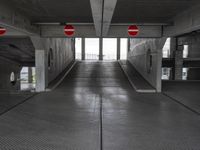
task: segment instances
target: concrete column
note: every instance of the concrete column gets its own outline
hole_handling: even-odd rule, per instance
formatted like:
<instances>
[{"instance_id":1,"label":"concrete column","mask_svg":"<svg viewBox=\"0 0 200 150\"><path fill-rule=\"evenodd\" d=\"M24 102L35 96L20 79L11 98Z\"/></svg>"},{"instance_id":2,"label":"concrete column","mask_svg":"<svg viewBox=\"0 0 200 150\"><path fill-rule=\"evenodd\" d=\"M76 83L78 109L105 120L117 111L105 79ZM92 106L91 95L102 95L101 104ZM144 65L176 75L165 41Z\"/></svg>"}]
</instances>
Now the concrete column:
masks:
<instances>
[{"instance_id":1,"label":"concrete column","mask_svg":"<svg viewBox=\"0 0 200 150\"><path fill-rule=\"evenodd\" d=\"M177 38L173 37L171 37L170 47L170 51L171 55L170 57L174 58L174 66L172 72L172 77L173 75L172 79L175 80L182 80L182 76L183 60L183 45L178 45L178 43Z\"/></svg>"},{"instance_id":2,"label":"concrete column","mask_svg":"<svg viewBox=\"0 0 200 150\"><path fill-rule=\"evenodd\" d=\"M121 43L120 38L117 38L117 60L120 60L120 54L121 48L120 50L121 46Z\"/></svg>"},{"instance_id":3,"label":"concrete column","mask_svg":"<svg viewBox=\"0 0 200 150\"><path fill-rule=\"evenodd\" d=\"M99 38L99 60L103 60L103 38Z\"/></svg>"},{"instance_id":4,"label":"concrete column","mask_svg":"<svg viewBox=\"0 0 200 150\"><path fill-rule=\"evenodd\" d=\"M76 60L76 48L75 43L76 45L75 40L75 38L72 39L72 44L73 56L73 60Z\"/></svg>"},{"instance_id":5,"label":"concrete column","mask_svg":"<svg viewBox=\"0 0 200 150\"><path fill-rule=\"evenodd\" d=\"M178 47L177 45L177 50L175 52L175 58L174 73L174 79L177 80L182 80L182 76L183 62L183 45L179 45Z\"/></svg>"},{"instance_id":6,"label":"concrete column","mask_svg":"<svg viewBox=\"0 0 200 150\"><path fill-rule=\"evenodd\" d=\"M85 60L85 38L82 38L82 60Z\"/></svg>"},{"instance_id":7,"label":"concrete column","mask_svg":"<svg viewBox=\"0 0 200 150\"><path fill-rule=\"evenodd\" d=\"M127 43L128 41L127 48L128 53L130 50L130 38L128 38Z\"/></svg>"},{"instance_id":8,"label":"concrete column","mask_svg":"<svg viewBox=\"0 0 200 150\"><path fill-rule=\"evenodd\" d=\"M32 83L33 82L32 77L32 67L28 67L28 83Z\"/></svg>"},{"instance_id":9,"label":"concrete column","mask_svg":"<svg viewBox=\"0 0 200 150\"><path fill-rule=\"evenodd\" d=\"M130 38L128 38L127 41L127 60L129 58L130 46L131 45L130 42Z\"/></svg>"},{"instance_id":10,"label":"concrete column","mask_svg":"<svg viewBox=\"0 0 200 150\"><path fill-rule=\"evenodd\" d=\"M36 92L41 92L45 91L46 88L48 84L48 69L47 58L46 51L44 50L36 50L35 54L35 58L36 74Z\"/></svg>"},{"instance_id":11,"label":"concrete column","mask_svg":"<svg viewBox=\"0 0 200 150\"><path fill-rule=\"evenodd\" d=\"M170 42L170 57L173 58L175 57L175 53L177 46L177 39L173 37L171 37Z\"/></svg>"}]
</instances>

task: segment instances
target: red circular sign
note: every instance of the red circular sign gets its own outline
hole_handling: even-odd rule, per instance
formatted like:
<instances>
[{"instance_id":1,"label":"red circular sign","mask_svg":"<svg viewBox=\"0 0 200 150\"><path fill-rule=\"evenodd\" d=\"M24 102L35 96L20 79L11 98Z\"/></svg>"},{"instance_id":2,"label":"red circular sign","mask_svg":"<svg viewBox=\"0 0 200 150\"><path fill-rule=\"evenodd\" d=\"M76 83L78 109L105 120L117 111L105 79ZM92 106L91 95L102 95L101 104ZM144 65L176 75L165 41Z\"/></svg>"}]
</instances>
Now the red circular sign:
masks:
<instances>
[{"instance_id":1,"label":"red circular sign","mask_svg":"<svg viewBox=\"0 0 200 150\"><path fill-rule=\"evenodd\" d=\"M71 25L66 25L64 29L65 34L68 36L73 36L75 32L75 30L73 26Z\"/></svg>"},{"instance_id":2,"label":"red circular sign","mask_svg":"<svg viewBox=\"0 0 200 150\"><path fill-rule=\"evenodd\" d=\"M6 29L2 27L0 27L0 36L4 35L6 33Z\"/></svg>"},{"instance_id":3,"label":"red circular sign","mask_svg":"<svg viewBox=\"0 0 200 150\"><path fill-rule=\"evenodd\" d=\"M129 26L128 30L128 34L131 36L136 36L139 32L139 30L137 26L136 25L133 25Z\"/></svg>"}]
</instances>

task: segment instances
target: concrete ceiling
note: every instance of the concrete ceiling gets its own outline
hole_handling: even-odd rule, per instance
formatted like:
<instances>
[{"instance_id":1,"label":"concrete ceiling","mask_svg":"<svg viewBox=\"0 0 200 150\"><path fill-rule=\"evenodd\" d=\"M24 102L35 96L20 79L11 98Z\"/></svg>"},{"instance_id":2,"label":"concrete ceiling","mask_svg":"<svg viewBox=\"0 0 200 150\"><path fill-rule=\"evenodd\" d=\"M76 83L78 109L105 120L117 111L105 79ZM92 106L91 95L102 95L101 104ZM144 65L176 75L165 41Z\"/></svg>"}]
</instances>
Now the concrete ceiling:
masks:
<instances>
[{"instance_id":1,"label":"concrete ceiling","mask_svg":"<svg viewBox=\"0 0 200 150\"><path fill-rule=\"evenodd\" d=\"M30 17L32 22L67 22L88 23L92 23L93 21L91 8L90 4L90 0L10 0L10 4L15 7L23 13ZM200 0L118 0L117 3L113 18L112 19L112 23L133 23L131 22L138 23L162 23L169 22L171 18L175 15L196 4L200 4Z\"/></svg>"},{"instance_id":2,"label":"concrete ceiling","mask_svg":"<svg viewBox=\"0 0 200 150\"><path fill-rule=\"evenodd\" d=\"M200 0L118 0L114 15L112 19L112 23L128 23L132 22L137 23L166 23L170 22L173 17L179 13L183 12L184 10L188 9L192 6L195 6L196 4L200 4Z\"/></svg>"},{"instance_id":3,"label":"concrete ceiling","mask_svg":"<svg viewBox=\"0 0 200 150\"><path fill-rule=\"evenodd\" d=\"M90 4L90 0L10 0L10 4L20 11L24 14L25 14L30 18L32 22L81 22L87 23L89 22L93 22L91 9Z\"/></svg>"},{"instance_id":4,"label":"concrete ceiling","mask_svg":"<svg viewBox=\"0 0 200 150\"><path fill-rule=\"evenodd\" d=\"M182 12L186 11L195 6L200 5L200 0L8 0L1 0L2 4L6 3L15 11L12 15L7 17L10 21L16 23L13 25L17 25L20 21L22 29L24 25L23 17L18 17L18 13L23 15L29 23L27 26L34 27L36 28L35 24L44 25L44 23L76 23L73 25L78 25L83 23L84 25L93 24L95 28L97 37L106 37L110 30L111 25L118 24L125 25L129 24L150 25L163 25L170 24L176 21L174 18L177 14L182 14Z\"/></svg>"},{"instance_id":5,"label":"concrete ceiling","mask_svg":"<svg viewBox=\"0 0 200 150\"><path fill-rule=\"evenodd\" d=\"M3 37L1 38L0 39L0 56L13 61L23 66L34 66L35 60L35 50L31 41L30 38L24 37L19 38L7 37Z\"/></svg>"}]
</instances>

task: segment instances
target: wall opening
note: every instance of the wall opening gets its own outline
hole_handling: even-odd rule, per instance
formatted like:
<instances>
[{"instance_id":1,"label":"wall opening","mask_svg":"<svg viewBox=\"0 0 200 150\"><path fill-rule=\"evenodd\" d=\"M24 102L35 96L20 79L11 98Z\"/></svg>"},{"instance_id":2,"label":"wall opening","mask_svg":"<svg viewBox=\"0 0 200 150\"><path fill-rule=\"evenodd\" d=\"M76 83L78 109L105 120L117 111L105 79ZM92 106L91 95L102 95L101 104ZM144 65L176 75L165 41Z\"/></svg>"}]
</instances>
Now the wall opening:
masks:
<instances>
[{"instance_id":1,"label":"wall opening","mask_svg":"<svg viewBox=\"0 0 200 150\"><path fill-rule=\"evenodd\" d=\"M12 85L13 86L16 84L17 80L14 72L11 72L10 77L10 82Z\"/></svg>"},{"instance_id":2,"label":"wall opening","mask_svg":"<svg viewBox=\"0 0 200 150\"><path fill-rule=\"evenodd\" d=\"M120 41L120 59L122 60L126 60L127 58L128 44L128 39L126 38L121 38Z\"/></svg>"},{"instance_id":3,"label":"wall opening","mask_svg":"<svg viewBox=\"0 0 200 150\"><path fill-rule=\"evenodd\" d=\"M146 63L147 73L151 73L152 67L153 63L152 65L153 61L153 58L151 52L151 50L149 49L147 50L146 59Z\"/></svg>"},{"instance_id":4,"label":"wall opening","mask_svg":"<svg viewBox=\"0 0 200 150\"><path fill-rule=\"evenodd\" d=\"M53 65L53 58L54 60L53 50L54 49L50 48L48 54L48 69L51 70Z\"/></svg>"},{"instance_id":5,"label":"wall opening","mask_svg":"<svg viewBox=\"0 0 200 150\"><path fill-rule=\"evenodd\" d=\"M82 58L82 38L75 38L75 59L77 60L81 60Z\"/></svg>"},{"instance_id":6,"label":"wall opening","mask_svg":"<svg viewBox=\"0 0 200 150\"><path fill-rule=\"evenodd\" d=\"M188 72L189 68L183 68L182 71L182 80L188 80Z\"/></svg>"},{"instance_id":7,"label":"wall opening","mask_svg":"<svg viewBox=\"0 0 200 150\"><path fill-rule=\"evenodd\" d=\"M116 60L117 58L117 39L115 38L103 38L103 60Z\"/></svg>"},{"instance_id":8,"label":"wall opening","mask_svg":"<svg viewBox=\"0 0 200 150\"><path fill-rule=\"evenodd\" d=\"M172 68L163 67L162 70L162 80L170 80L171 76L171 74Z\"/></svg>"},{"instance_id":9,"label":"wall opening","mask_svg":"<svg viewBox=\"0 0 200 150\"><path fill-rule=\"evenodd\" d=\"M30 91L35 89L35 82L36 84L35 75L35 67L23 67L20 73L20 89L23 91Z\"/></svg>"},{"instance_id":10,"label":"wall opening","mask_svg":"<svg viewBox=\"0 0 200 150\"><path fill-rule=\"evenodd\" d=\"M171 38L167 38L166 42L165 42L162 52L163 50L163 58L170 58L171 52L170 52Z\"/></svg>"},{"instance_id":11,"label":"wall opening","mask_svg":"<svg viewBox=\"0 0 200 150\"><path fill-rule=\"evenodd\" d=\"M85 59L88 60L98 60L99 58L99 38L86 38L85 41Z\"/></svg>"},{"instance_id":12,"label":"wall opening","mask_svg":"<svg viewBox=\"0 0 200 150\"><path fill-rule=\"evenodd\" d=\"M188 58L189 50L189 45L184 45L183 48L184 46L183 53L183 58Z\"/></svg>"}]
</instances>

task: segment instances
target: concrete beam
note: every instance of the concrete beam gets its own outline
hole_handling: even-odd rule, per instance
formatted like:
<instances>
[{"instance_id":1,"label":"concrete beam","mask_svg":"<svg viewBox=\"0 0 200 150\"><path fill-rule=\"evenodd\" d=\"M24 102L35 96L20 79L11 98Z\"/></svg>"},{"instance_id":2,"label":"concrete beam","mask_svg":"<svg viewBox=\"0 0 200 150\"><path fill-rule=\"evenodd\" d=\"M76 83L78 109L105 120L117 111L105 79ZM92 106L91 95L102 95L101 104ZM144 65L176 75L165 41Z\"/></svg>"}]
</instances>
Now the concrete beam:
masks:
<instances>
[{"instance_id":1,"label":"concrete beam","mask_svg":"<svg viewBox=\"0 0 200 150\"><path fill-rule=\"evenodd\" d=\"M48 84L48 72L47 67L48 69L47 59L46 57L47 55L45 50L36 50L35 56L36 60L35 62L36 68L36 92L44 92Z\"/></svg>"},{"instance_id":2,"label":"concrete beam","mask_svg":"<svg viewBox=\"0 0 200 150\"><path fill-rule=\"evenodd\" d=\"M96 34L97 37L107 36L107 34L109 30L110 26L114 11L116 6L117 0L90 0L92 11L94 23L95 24Z\"/></svg>"},{"instance_id":3,"label":"concrete beam","mask_svg":"<svg viewBox=\"0 0 200 150\"><path fill-rule=\"evenodd\" d=\"M103 23L102 36L107 36L110 26L113 15L117 2L117 0L105 0L104 2L104 6L103 19Z\"/></svg>"},{"instance_id":4,"label":"concrete beam","mask_svg":"<svg viewBox=\"0 0 200 150\"><path fill-rule=\"evenodd\" d=\"M82 60L85 60L85 38L82 38L82 48L81 46L82 50Z\"/></svg>"},{"instance_id":5,"label":"concrete beam","mask_svg":"<svg viewBox=\"0 0 200 150\"><path fill-rule=\"evenodd\" d=\"M121 46L121 42L120 38L117 38L117 60L120 60Z\"/></svg>"},{"instance_id":6,"label":"concrete beam","mask_svg":"<svg viewBox=\"0 0 200 150\"><path fill-rule=\"evenodd\" d=\"M102 24L103 15L102 17L103 5L103 0L90 0L91 7L92 11L93 19L95 27L96 32L96 36L99 37L101 36Z\"/></svg>"},{"instance_id":7,"label":"concrete beam","mask_svg":"<svg viewBox=\"0 0 200 150\"><path fill-rule=\"evenodd\" d=\"M57 37L62 38L67 36L64 33L64 26L56 25L43 25L45 26L41 26L41 36L44 37ZM159 38L162 36L162 27L160 26L148 26L144 25L146 26L138 26L139 30L139 34L135 37L140 38L146 38L150 37ZM95 38L99 36L96 35L95 28L95 27L91 25L87 26L74 25L75 31L75 33L73 37L91 38ZM107 36L103 36L106 37L111 37L109 38L115 37L126 38L130 37L128 34L128 25L120 26L115 25L111 25Z\"/></svg>"},{"instance_id":8,"label":"concrete beam","mask_svg":"<svg viewBox=\"0 0 200 150\"><path fill-rule=\"evenodd\" d=\"M31 23L29 19L20 13L18 12L13 8L7 4L1 3L0 8L0 26L1 26L7 29L7 34L6 32L5 36L16 36L39 35L40 31L38 27L31 25Z\"/></svg>"},{"instance_id":9,"label":"concrete beam","mask_svg":"<svg viewBox=\"0 0 200 150\"><path fill-rule=\"evenodd\" d=\"M103 38L99 38L99 60L103 60Z\"/></svg>"},{"instance_id":10,"label":"concrete beam","mask_svg":"<svg viewBox=\"0 0 200 150\"><path fill-rule=\"evenodd\" d=\"M188 33L198 30L200 30L200 6L196 6L179 14L173 18L174 25L172 26L165 26L163 31L163 35L166 37L175 36L177 36Z\"/></svg>"}]
</instances>

